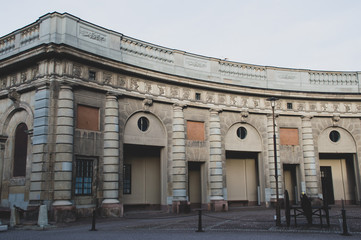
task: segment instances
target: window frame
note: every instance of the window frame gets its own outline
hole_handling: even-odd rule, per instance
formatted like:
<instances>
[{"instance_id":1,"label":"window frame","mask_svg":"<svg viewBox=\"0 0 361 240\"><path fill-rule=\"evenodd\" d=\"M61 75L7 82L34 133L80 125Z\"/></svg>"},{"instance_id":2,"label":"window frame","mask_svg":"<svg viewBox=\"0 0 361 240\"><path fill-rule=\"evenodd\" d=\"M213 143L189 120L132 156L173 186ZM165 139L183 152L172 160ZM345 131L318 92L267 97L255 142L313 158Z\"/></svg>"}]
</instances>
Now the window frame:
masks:
<instances>
[{"instance_id":1,"label":"window frame","mask_svg":"<svg viewBox=\"0 0 361 240\"><path fill-rule=\"evenodd\" d=\"M95 162L96 160L92 158L78 157L77 157L75 161L74 186L74 195L77 196L92 196L94 193L93 189L94 185L95 173ZM80 169L79 163L83 164L83 166L85 162L87 165L87 169L81 168ZM90 178L90 182L89 180L85 182L83 178ZM78 178L82 178L80 182L78 182ZM91 176L88 176L90 172ZM89 186L84 186L87 184ZM90 170L89 168L90 165ZM81 174L80 176L78 175ZM83 190L88 190L86 191Z\"/></svg>"}]
</instances>

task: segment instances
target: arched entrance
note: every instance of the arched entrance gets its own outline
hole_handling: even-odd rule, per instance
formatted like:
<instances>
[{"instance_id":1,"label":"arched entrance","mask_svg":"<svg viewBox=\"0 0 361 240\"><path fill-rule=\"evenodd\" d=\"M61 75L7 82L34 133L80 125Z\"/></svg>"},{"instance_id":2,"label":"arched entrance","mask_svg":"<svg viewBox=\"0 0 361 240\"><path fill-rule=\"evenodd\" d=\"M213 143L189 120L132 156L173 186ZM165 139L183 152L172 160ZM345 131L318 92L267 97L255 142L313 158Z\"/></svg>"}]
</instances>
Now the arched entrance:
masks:
<instances>
[{"instance_id":1,"label":"arched entrance","mask_svg":"<svg viewBox=\"0 0 361 240\"><path fill-rule=\"evenodd\" d=\"M342 128L333 127L325 130L321 133L318 141L319 151L319 156L320 174L323 198L330 204L340 204L343 199L348 204L354 204L356 200L356 180L355 176L357 176L355 166L357 166L355 161L356 151L356 144L351 134Z\"/></svg>"},{"instance_id":2,"label":"arched entrance","mask_svg":"<svg viewBox=\"0 0 361 240\"><path fill-rule=\"evenodd\" d=\"M124 144L123 183L123 203L126 209L137 207L135 208L159 209L161 205L165 205L165 189L164 185L166 181L166 170L165 151L167 140L165 128L159 119L151 113L139 112L130 117L126 124L124 132Z\"/></svg>"}]
</instances>

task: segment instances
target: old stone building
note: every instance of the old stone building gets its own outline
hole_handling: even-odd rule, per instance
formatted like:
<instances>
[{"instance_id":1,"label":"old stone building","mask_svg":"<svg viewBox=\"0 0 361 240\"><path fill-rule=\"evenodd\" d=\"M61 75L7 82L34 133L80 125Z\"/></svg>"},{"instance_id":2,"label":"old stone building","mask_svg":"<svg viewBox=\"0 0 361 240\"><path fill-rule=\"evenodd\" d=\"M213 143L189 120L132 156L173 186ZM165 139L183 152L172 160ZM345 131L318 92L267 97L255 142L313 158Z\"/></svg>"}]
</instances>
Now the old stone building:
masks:
<instances>
[{"instance_id":1,"label":"old stone building","mask_svg":"<svg viewBox=\"0 0 361 240\"><path fill-rule=\"evenodd\" d=\"M0 38L0 198L2 207L8 207L14 204L23 208L46 203L55 218L62 213L86 215L98 204L104 215L121 215L124 208L141 207L178 211L191 207L203 206L216 211L239 205L272 205L276 197L273 139L273 114L269 97L279 97L275 107L279 192L281 199L286 188L290 193L291 200L297 201L302 191L314 198L327 197L330 204L339 204L342 199L349 204L360 204L361 130L360 72L332 72L257 66L201 56L144 42L98 26L68 14L51 13L41 17L36 22Z\"/></svg>"}]
</instances>

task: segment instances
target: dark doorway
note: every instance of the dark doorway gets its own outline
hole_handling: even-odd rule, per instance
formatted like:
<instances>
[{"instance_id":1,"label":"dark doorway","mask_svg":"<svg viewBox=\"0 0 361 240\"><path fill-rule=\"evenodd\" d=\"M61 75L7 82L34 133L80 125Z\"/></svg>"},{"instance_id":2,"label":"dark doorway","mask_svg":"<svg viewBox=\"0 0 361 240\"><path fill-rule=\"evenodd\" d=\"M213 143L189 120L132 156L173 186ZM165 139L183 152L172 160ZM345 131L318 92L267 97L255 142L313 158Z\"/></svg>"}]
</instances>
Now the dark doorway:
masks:
<instances>
[{"instance_id":1,"label":"dark doorway","mask_svg":"<svg viewBox=\"0 0 361 240\"><path fill-rule=\"evenodd\" d=\"M26 124L24 123L20 123L17 127L15 133L15 141L14 158L13 177L22 177L26 175L26 164L27 152L28 138L27 131L28 129Z\"/></svg>"},{"instance_id":2,"label":"dark doorway","mask_svg":"<svg viewBox=\"0 0 361 240\"><path fill-rule=\"evenodd\" d=\"M327 166L321 166L320 169L321 176L322 190L324 201L328 203L326 204L333 204L335 203L333 187L332 175L332 171L331 167Z\"/></svg>"}]
</instances>

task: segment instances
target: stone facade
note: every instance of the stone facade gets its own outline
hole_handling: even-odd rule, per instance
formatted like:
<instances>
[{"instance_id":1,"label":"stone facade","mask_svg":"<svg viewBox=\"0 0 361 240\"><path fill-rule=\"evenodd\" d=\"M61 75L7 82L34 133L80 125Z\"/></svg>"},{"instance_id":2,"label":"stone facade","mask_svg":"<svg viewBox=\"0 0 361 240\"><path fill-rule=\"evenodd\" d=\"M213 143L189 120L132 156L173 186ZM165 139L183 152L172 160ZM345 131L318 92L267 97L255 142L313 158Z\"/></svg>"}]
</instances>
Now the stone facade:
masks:
<instances>
[{"instance_id":1,"label":"stone facade","mask_svg":"<svg viewBox=\"0 0 361 240\"><path fill-rule=\"evenodd\" d=\"M331 203L339 204L342 199L353 205L360 202L361 132L360 118L361 102L359 84L360 72L328 72L255 66L200 56L143 42L88 23L68 14L51 13L44 16L33 24L0 38L0 198L2 207L9 207L14 204L24 208L45 203L56 221L71 220L80 215L89 215L94 207L100 207L104 215L121 216L125 208L138 207L159 208L171 211L185 211L196 204L218 211L237 205L273 204L276 196L274 154L277 154L277 167L280 198L285 189L293 193L294 202L303 191L313 198L323 198L325 193L331 196L331 188L340 181L344 185L343 194L334 190ZM272 107L267 99L271 96L279 98L275 105L277 152L273 151L273 136ZM19 150L18 125L24 123L27 127L27 151ZM24 164L25 171L19 174L14 172L14 162ZM230 183L233 178L241 182L238 187ZM22 152L25 158L18 157L15 150ZM331 171L332 178L325 177Z\"/></svg>"}]
</instances>

